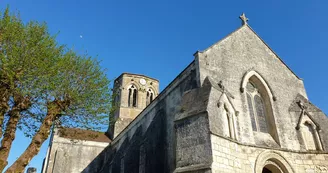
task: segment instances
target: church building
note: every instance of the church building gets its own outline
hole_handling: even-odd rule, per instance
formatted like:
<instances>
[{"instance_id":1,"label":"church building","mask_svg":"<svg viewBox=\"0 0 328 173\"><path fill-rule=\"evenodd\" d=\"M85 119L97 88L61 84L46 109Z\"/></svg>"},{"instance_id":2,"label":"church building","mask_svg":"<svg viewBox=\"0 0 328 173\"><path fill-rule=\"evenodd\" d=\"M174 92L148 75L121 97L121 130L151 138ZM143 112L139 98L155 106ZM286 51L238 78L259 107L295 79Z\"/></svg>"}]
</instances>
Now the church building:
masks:
<instances>
[{"instance_id":1,"label":"church building","mask_svg":"<svg viewBox=\"0 0 328 173\"><path fill-rule=\"evenodd\" d=\"M124 73L114 81L114 89L118 108L114 116L110 118L111 123L106 134L112 141L87 165L81 165L83 173L315 173L328 172L328 118L321 110L309 101L302 79L297 76L269 46L263 41L247 23L247 19L243 13L240 17L242 21L242 26L218 42L203 51L197 51L194 55L194 60L159 94L159 80L142 75Z\"/></svg>"}]
</instances>

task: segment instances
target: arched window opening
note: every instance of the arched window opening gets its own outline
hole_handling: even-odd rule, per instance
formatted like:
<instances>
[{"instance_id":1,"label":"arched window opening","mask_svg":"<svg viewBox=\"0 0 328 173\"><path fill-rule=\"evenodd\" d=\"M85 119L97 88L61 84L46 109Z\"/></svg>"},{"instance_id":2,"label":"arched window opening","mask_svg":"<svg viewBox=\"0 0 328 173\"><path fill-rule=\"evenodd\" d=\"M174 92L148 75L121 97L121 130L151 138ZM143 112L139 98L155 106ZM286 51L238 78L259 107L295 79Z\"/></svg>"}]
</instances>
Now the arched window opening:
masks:
<instances>
[{"instance_id":1,"label":"arched window opening","mask_svg":"<svg viewBox=\"0 0 328 173\"><path fill-rule=\"evenodd\" d=\"M248 110L251 121L250 123L254 132L259 132L266 133L270 134L276 143L276 144L280 145L280 143L277 129L274 116L274 108L272 105L275 99L269 86L264 78L259 74L253 70L246 73L243 78L241 84L241 92L245 93L245 97Z\"/></svg>"},{"instance_id":2,"label":"arched window opening","mask_svg":"<svg viewBox=\"0 0 328 173\"><path fill-rule=\"evenodd\" d=\"M303 125L302 130L303 137L306 145L306 148L309 150L317 150L319 148L316 144L315 137L315 130L313 126L313 125L306 121Z\"/></svg>"},{"instance_id":3,"label":"arched window opening","mask_svg":"<svg viewBox=\"0 0 328 173\"><path fill-rule=\"evenodd\" d=\"M262 95L256 85L250 82L248 82L246 86L246 88L247 94L246 92L248 105L251 121L253 131L257 131L267 133L269 132L268 129L266 114L266 108L263 100Z\"/></svg>"},{"instance_id":4,"label":"arched window opening","mask_svg":"<svg viewBox=\"0 0 328 173\"><path fill-rule=\"evenodd\" d=\"M282 168L280 168L275 164L269 164L267 165L263 168L262 173L283 173L281 169Z\"/></svg>"},{"instance_id":5,"label":"arched window opening","mask_svg":"<svg viewBox=\"0 0 328 173\"><path fill-rule=\"evenodd\" d=\"M294 173L293 169L290 164L289 164L287 159L283 157L280 153L273 151L272 151L266 150L268 151L264 151L258 155L254 168L254 173Z\"/></svg>"},{"instance_id":6,"label":"arched window opening","mask_svg":"<svg viewBox=\"0 0 328 173\"><path fill-rule=\"evenodd\" d=\"M275 162L273 158L273 160L267 160L265 163L265 165L262 170L262 173L287 173L287 172L286 168L284 171L284 167L283 165L281 166L280 167L281 163L280 164L279 166L279 161Z\"/></svg>"},{"instance_id":7,"label":"arched window opening","mask_svg":"<svg viewBox=\"0 0 328 173\"><path fill-rule=\"evenodd\" d=\"M146 105L148 105L153 101L154 97L154 93L152 89L148 89L147 92L147 93L146 97L147 95L146 100Z\"/></svg>"},{"instance_id":8,"label":"arched window opening","mask_svg":"<svg viewBox=\"0 0 328 173\"><path fill-rule=\"evenodd\" d=\"M264 167L262 171L262 173L272 173L272 171L265 167Z\"/></svg>"},{"instance_id":9,"label":"arched window opening","mask_svg":"<svg viewBox=\"0 0 328 173\"><path fill-rule=\"evenodd\" d=\"M320 135L319 133L321 129L319 124L315 122L312 116L307 110L307 106L300 100L296 103L298 103L301 109L301 113L297 124L296 129L299 130L301 136L303 140L303 144L306 150L317 150L322 151L323 149L321 142Z\"/></svg>"},{"instance_id":10,"label":"arched window opening","mask_svg":"<svg viewBox=\"0 0 328 173\"><path fill-rule=\"evenodd\" d=\"M219 123L221 124L217 127L222 129L221 131L222 135L228 137L232 139L237 140L236 123L236 117L238 114L238 110L237 112L234 106L232 101L231 103L230 97L226 93L222 93L218 102L217 101L218 111L218 115L221 116L222 116L222 118Z\"/></svg>"},{"instance_id":11,"label":"arched window opening","mask_svg":"<svg viewBox=\"0 0 328 173\"><path fill-rule=\"evenodd\" d=\"M128 106L131 107L137 107L137 93L138 95L137 91L138 92L136 87L134 85L131 85L130 89L129 87L128 101Z\"/></svg>"}]
</instances>

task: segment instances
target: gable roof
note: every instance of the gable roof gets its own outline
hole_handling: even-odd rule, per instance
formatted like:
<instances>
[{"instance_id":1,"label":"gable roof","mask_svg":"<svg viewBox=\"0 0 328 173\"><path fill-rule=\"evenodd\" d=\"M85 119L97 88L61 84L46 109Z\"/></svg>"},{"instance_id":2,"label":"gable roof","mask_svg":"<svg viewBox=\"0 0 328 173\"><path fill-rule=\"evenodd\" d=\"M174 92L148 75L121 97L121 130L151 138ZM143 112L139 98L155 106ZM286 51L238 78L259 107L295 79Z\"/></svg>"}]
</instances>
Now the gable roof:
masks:
<instances>
[{"instance_id":1,"label":"gable roof","mask_svg":"<svg viewBox=\"0 0 328 173\"><path fill-rule=\"evenodd\" d=\"M67 138L69 139L82 140L100 142L105 142L109 143L112 141L104 134L106 133L96 131L83 129L75 128L59 128L58 132L59 137Z\"/></svg>"},{"instance_id":2,"label":"gable roof","mask_svg":"<svg viewBox=\"0 0 328 173\"><path fill-rule=\"evenodd\" d=\"M238 28L234 31L229 34L222 39L205 49L206 50L201 51L197 51L196 53L198 52L202 53L207 51L208 50L209 50L215 46L219 44L224 40L227 38L228 38L235 33L239 31L243 28L246 27L252 31L256 36L256 37L260 39L263 44L264 42L264 44L278 59L285 67L287 67L288 70L293 73L295 77L296 77L300 80L302 80L302 78L298 77L284 61L279 57L277 53L275 53L263 39L247 24L245 24L243 25L242 26Z\"/></svg>"}]
</instances>

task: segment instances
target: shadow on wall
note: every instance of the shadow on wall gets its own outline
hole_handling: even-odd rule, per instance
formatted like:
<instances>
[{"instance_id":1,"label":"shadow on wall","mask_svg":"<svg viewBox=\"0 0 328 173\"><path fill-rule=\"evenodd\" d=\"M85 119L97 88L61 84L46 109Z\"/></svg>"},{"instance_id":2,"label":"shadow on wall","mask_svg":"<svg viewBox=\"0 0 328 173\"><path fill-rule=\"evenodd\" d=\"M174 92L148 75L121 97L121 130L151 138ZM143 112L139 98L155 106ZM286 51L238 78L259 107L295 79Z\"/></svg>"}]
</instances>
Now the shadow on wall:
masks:
<instances>
[{"instance_id":1,"label":"shadow on wall","mask_svg":"<svg viewBox=\"0 0 328 173\"><path fill-rule=\"evenodd\" d=\"M103 173L114 172L112 173L121 172L122 168L126 172L132 173L147 172L154 172L161 173L166 171L165 160L166 160L165 149L165 139L166 115L164 111L160 109L156 114L153 120L147 130L143 135L142 130L142 125L137 128L137 129L131 138L125 138L121 146L117 149L114 143L114 146L110 145L103 150L82 172L85 173Z\"/></svg>"}]
</instances>

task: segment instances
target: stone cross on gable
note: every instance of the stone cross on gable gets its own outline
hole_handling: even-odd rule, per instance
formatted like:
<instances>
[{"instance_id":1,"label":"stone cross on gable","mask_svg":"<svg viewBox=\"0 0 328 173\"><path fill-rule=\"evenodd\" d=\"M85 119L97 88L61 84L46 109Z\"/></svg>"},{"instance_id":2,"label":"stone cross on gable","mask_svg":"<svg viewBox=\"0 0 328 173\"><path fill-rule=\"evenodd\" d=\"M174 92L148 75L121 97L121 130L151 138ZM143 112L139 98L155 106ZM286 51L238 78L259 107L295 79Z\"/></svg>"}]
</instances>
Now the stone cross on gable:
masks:
<instances>
[{"instance_id":1,"label":"stone cross on gable","mask_svg":"<svg viewBox=\"0 0 328 173\"><path fill-rule=\"evenodd\" d=\"M238 17L242 20L242 25L246 25L248 20L250 20L246 17L245 13L242 13L242 15Z\"/></svg>"}]
</instances>

